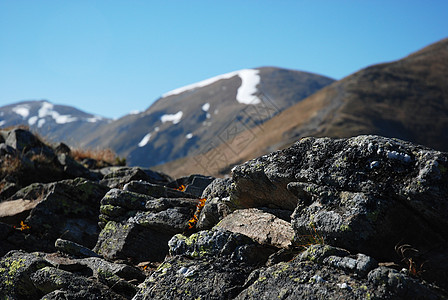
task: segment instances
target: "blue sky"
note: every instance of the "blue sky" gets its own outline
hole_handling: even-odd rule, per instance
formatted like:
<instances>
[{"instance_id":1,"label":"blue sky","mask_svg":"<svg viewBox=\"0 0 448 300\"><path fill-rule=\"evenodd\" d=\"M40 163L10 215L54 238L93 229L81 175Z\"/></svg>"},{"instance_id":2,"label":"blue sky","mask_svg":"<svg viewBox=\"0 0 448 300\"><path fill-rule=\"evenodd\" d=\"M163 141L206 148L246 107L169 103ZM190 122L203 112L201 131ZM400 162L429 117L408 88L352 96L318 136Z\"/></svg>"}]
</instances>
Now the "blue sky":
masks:
<instances>
[{"instance_id":1,"label":"blue sky","mask_svg":"<svg viewBox=\"0 0 448 300\"><path fill-rule=\"evenodd\" d=\"M165 92L217 75L245 68L274 66L312 72L339 79L369 65L399 59L425 46L448 36L448 1L361 0L295 1L280 0L172 1L100 1L0 0L0 106L20 101L45 99L57 104L71 105L88 112L108 117L117 118L135 110L144 110Z\"/></svg>"}]
</instances>

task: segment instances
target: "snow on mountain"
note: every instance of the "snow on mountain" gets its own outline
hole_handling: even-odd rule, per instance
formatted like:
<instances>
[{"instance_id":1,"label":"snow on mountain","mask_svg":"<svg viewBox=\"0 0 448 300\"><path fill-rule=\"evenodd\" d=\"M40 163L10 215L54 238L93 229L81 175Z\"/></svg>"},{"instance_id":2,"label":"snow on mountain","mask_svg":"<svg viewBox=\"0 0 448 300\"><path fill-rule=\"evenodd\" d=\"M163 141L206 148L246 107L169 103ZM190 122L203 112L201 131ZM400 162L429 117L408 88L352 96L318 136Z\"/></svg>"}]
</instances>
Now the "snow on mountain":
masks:
<instances>
[{"instance_id":1,"label":"snow on mountain","mask_svg":"<svg viewBox=\"0 0 448 300\"><path fill-rule=\"evenodd\" d=\"M260 82L259 70L255 69L245 69L236 71L216 76L202 81L179 88L173 90L162 95L162 98L175 95L191 90L207 86L216 82L223 79L229 79L235 76L239 76L241 79L241 84L237 92L236 100L240 103L249 105L250 104L254 105L260 103L260 99L254 95L257 91L257 86Z\"/></svg>"},{"instance_id":2,"label":"snow on mountain","mask_svg":"<svg viewBox=\"0 0 448 300\"><path fill-rule=\"evenodd\" d=\"M208 111L210 107L210 103L204 103L206 104L202 105L201 109L205 112L207 112Z\"/></svg>"},{"instance_id":3,"label":"snow on mountain","mask_svg":"<svg viewBox=\"0 0 448 300\"><path fill-rule=\"evenodd\" d=\"M238 74L242 81L241 85L238 89L236 99L240 103L249 105L250 104L254 105L259 103L262 101L256 96L254 96L257 91L257 86L260 82L259 70L249 69L243 69Z\"/></svg>"},{"instance_id":4,"label":"snow on mountain","mask_svg":"<svg viewBox=\"0 0 448 300\"><path fill-rule=\"evenodd\" d=\"M61 141L78 145L82 142L82 138L86 136L86 132L91 132L101 126L107 124L111 121L105 118L87 113L70 106L53 104L45 100L39 101L25 101L0 107L0 126L5 127L21 125L28 125L32 130L36 130L40 135L44 136L50 140Z\"/></svg>"},{"instance_id":5,"label":"snow on mountain","mask_svg":"<svg viewBox=\"0 0 448 300\"><path fill-rule=\"evenodd\" d=\"M167 122L171 122L174 124L176 124L180 122L182 118L183 114L183 112L181 111L179 111L175 114L168 114L162 115L160 119L162 122L163 123Z\"/></svg>"},{"instance_id":6,"label":"snow on mountain","mask_svg":"<svg viewBox=\"0 0 448 300\"><path fill-rule=\"evenodd\" d=\"M20 105L13 108L12 111L21 116L23 117L21 118L26 118L29 114L30 113L30 109L28 105Z\"/></svg>"},{"instance_id":7,"label":"snow on mountain","mask_svg":"<svg viewBox=\"0 0 448 300\"><path fill-rule=\"evenodd\" d=\"M146 134L138 144L139 147L143 147L149 143L147 142L149 142L152 135L152 133L147 133L149 134Z\"/></svg>"},{"instance_id":8,"label":"snow on mountain","mask_svg":"<svg viewBox=\"0 0 448 300\"><path fill-rule=\"evenodd\" d=\"M44 118L48 116L53 118L57 124L63 124L73 122L78 120L79 119L70 115L62 115L54 109L54 105L48 102L43 102L41 107L38 112L39 119L40 118Z\"/></svg>"}]
</instances>

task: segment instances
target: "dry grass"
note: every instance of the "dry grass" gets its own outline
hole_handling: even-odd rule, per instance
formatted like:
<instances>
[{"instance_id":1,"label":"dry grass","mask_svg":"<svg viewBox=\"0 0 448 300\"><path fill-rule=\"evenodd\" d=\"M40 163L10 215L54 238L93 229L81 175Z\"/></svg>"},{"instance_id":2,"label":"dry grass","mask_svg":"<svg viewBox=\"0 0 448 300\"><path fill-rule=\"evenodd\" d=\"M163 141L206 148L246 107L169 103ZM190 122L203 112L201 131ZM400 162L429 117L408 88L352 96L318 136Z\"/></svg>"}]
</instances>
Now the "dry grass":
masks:
<instances>
[{"instance_id":1,"label":"dry grass","mask_svg":"<svg viewBox=\"0 0 448 300\"><path fill-rule=\"evenodd\" d=\"M2 178L7 175L15 172L21 168L22 164L20 157L16 156L11 156L9 155L4 157L1 161L0 166L0 177Z\"/></svg>"},{"instance_id":2,"label":"dry grass","mask_svg":"<svg viewBox=\"0 0 448 300\"><path fill-rule=\"evenodd\" d=\"M75 160L80 161L87 159L93 159L99 162L104 162L108 164L115 165L121 165L125 164L125 159L118 157L114 151L110 149L82 149L78 148L71 151L71 155Z\"/></svg>"}]
</instances>

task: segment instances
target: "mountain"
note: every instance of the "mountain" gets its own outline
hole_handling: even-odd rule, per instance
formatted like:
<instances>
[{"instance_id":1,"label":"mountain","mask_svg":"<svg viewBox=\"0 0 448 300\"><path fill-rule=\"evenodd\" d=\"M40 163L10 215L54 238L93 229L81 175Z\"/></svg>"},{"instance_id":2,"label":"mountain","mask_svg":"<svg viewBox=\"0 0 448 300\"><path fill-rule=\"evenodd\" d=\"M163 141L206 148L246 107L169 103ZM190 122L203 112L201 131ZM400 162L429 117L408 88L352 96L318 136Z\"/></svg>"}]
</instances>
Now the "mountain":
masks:
<instances>
[{"instance_id":1,"label":"mountain","mask_svg":"<svg viewBox=\"0 0 448 300\"><path fill-rule=\"evenodd\" d=\"M26 101L0 107L0 127L8 127L20 125L26 125L47 139L54 141L62 141L71 145L78 146L85 135L86 132L91 132L96 130L100 127L107 124L112 120L87 113L70 106L52 104L49 101L43 100L41 101Z\"/></svg>"},{"instance_id":2,"label":"mountain","mask_svg":"<svg viewBox=\"0 0 448 300\"><path fill-rule=\"evenodd\" d=\"M303 137L310 136L349 137L361 134L373 134L403 139L444 151L448 151L448 39L444 39L397 61L371 66L361 70L320 90L314 94L285 110L263 124L261 130L255 134L255 138L237 153L231 151L227 145L221 145L213 149L201 153L192 159L173 162L157 168L174 176L198 172L217 175L227 174L232 166L266 153L288 146ZM196 161L201 161L214 155L221 157L220 164L198 165ZM235 140L243 140L254 136L254 132L246 131L237 136Z\"/></svg>"},{"instance_id":3,"label":"mountain","mask_svg":"<svg viewBox=\"0 0 448 300\"><path fill-rule=\"evenodd\" d=\"M189 156L193 156L207 149L211 149L230 139L238 133L258 126L269 119L334 81L327 77L309 73L271 67L245 69L217 76L197 83L173 90L165 94L145 111L140 113L126 116L98 129L85 137L84 144L89 147L110 147L120 155L126 157L129 165L152 166Z\"/></svg>"}]
</instances>

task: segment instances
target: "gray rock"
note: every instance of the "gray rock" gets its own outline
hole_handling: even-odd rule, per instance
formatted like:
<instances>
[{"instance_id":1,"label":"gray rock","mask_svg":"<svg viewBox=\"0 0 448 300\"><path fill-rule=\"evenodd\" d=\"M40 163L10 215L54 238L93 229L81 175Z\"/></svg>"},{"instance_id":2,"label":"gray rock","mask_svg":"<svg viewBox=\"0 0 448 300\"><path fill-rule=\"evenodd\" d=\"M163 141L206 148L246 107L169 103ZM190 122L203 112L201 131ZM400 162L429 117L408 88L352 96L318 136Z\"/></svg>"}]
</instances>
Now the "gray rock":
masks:
<instances>
[{"instance_id":1,"label":"gray rock","mask_svg":"<svg viewBox=\"0 0 448 300\"><path fill-rule=\"evenodd\" d=\"M213 177L200 175L192 175L191 183L189 183L186 187L185 192L193 195L197 197L198 198L200 198L203 193L204 189L215 179Z\"/></svg>"},{"instance_id":2,"label":"gray rock","mask_svg":"<svg viewBox=\"0 0 448 300\"><path fill-rule=\"evenodd\" d=\"M135 295L137 288L135 284L142 282L146 277L143 272L137 268L125 264L113 263L97 257L91 257L79 259L66 257L56 253L44 255L45 259L52 264L55 268L59 269L87 277L92 277L110 288L117 293L129 298Z\"/></svg>"},{"instance_id":3,"label":"gray rock","mask_svg":"<svg viewBox=\"0 0 448 300\"><path fill-rule=\"evenodd\" d=\"M35 286L30 279L33 273L42 268L50 266L48 262L39 256L21 251L14 250L9 252L4 256L0 260L0 296L5 299L35 299L43 295Z\"/></svg>"},{"instance_id":4,"label":"gray rock","mask_svg":"<svg viewBox=\"0 0 448 300\"><path fill-rule=\"evenodd\" d=\"M217 224L224 218L232 212L228 205L230 202L227 198L221 199L216 197L206 201L204 206L201 211L198 218L198 222L195 227L199 230L205 230L210 229Z\"/></svg>"},{"instance_id":5,"label":"gray rock","mask_svg":"<svg viewBox=\"0 0 448 300\"><path fill-rule=\"evenodd\" d=\"M230 190L232 186L232 179L230 178L217 178L211 182L204 190L202 195L201 198L205 198L208 200L215 198L219 198L220 199L225 198L230 196Z\"/></svg>"},{"instance_id":6,"label":"gray rock","mask_svg":"<svg viewBox=\"0 0 448 300\"><path fill-rule=\"evenodd\" d=\"M197 174L194 174L189 176L179 178L174 181L170 182L167 186L176 189L183 186L185 192L194 196L197 198L201 198L201 196L206 187L215 179L214 177L201 175Z\"/></svg>"},{"instance_id":7,"label":"gray rock","mask_svg":"<svg viewBox=\"0 0 448 300\"><path fill-rule=\"evenodd\" d=\"M164 184L168 183L170 179L166 174L158 173L148 169L143 169L136 167L112 167L101 170L102 173L106 175L104 177L101 181L101 184L105 185L111 188L123 188L125 184L126 184L132 181L136 181L140 180L156 184Z\"/></svg>"},{"instance_id":8,"label":"gray rock","mask_svg":"<svg viewBox=\"0 0 448 300\"><path fill-rule=\"evenodd\" d=\"M1 143L0 146L0 156L3 156L8 154L13 156L16 155L16 150L12 147L4 143Z\"/></svg>"},{"instance_id":9,"label":"gray rock","mask_svg":"<svg viewBox=\"0 0 448 300\"><path fill-rule=\"evenodd\" d=\"M29 131L22 129L14 129L9 131L5 142L6 144L16 150L20 153L24 153L35 147L42 147L43 143L34 135Z\"/></svg>"},{"instance_id":10,"label":"gray rock","mask_svg":"<svg viewBox=\"0 0 448 300\"><path fill-rule=\"evenodd\" d=\"M303 243L302 238L315 234L321 236L326 243L347 249L355 253L365 253L380 260L397 261L395 247L401 243L410 245L420 251L422 261L432 261L431 265L427 265L423 277L433 282L448 287L448 282L442 283L444 277L442 269L448 268L447 251L441 249L448 239L448 206L445 200L448 193L448 154L399 140L373 136L359 136L351 139L304 138L289 148L263 156L236 167L233 174L234 187L231 191L231 200L235 205L253 207L267 206L295 210L291 217L297 244ZM440 249L441 253L425 254L435 248Z\"/></svg>"},{"instance_id":11,"label":"gray rock","mask_svg":"<svg viewBox=\"0 0 448 300\"><path fill-rule=\"evenodd\" d=\"M229 257L233 260L250 264L257 264L264 263L267 259L275 250L268 247L263 247L248 237L244 235L217 228L216 229L197 232L188 237L181 234L177 234L168 242L170 255L183 255L192 258L197 258L214 256Z\"/></svg>"},{"instance_id":12,"label":"gray rock","mask_svg":"<svg viewBox=\"0 0 448 300\"><path fill-rule=\"evenodd\" d=\"M35 245L35 250L50 251L54 251L54 242L60 237L83 245L88 248L93 248L99 235L98 218L100 203L108 188L97 183L80 178L73 180L67 180L53 183L48 186L48 192L31 212L25 223L31 227L29 231L33 236L38 236L41 241L38 245Z\"/></svg>"},{"instance_id":13,"label":"gray rock","mask_svg":"<svg viewBox=\"0 0 448 300\"><path fill-rule=\"evenodd\" d=\"M57 155L57 159L63 168L65 174L71 178L74 178L81 177L93 180L98 180L101 178L94 172L92 172L81 164L73 159L70 155L65 153L61 153Z\"/></svg>"},{"instance_id":14,"label":"gray rock","mask_svg":"<svg viewBox=\"0 0 448 300\"><path fill-rule=\"evenodd\" d=\"M162 261L168 252L168 247L167 243L174 234L185 231L198 203L198 200L178 198L162 198L156 199L150 196L114 189L105 195L101 202L100 214L101 225L103 228L96 244L94 251L110 259L131 259L134 261ZM146 251L141 251L142 247Z\"/></svg>"},{"instance_id":15,"label":"gray rock","mask_svg":"<svg viewBox=\"0 0 448 300\"><path fill-rule=\"evenodd\" d=\"M71 150L69 146L64 143L59 143L55 148L55 152L58 154L65 154L69 155L71 154Z\"/></svg>"},{"instance_id":16,"label":"gray rock","mask_svg":"<svg viewBox=\"0 0 448 300\"><path fill-rule=\"evenodd\" d=\"M269 267L255 270L247 279L243 290L235 299L334 299L445 299L446 295L441 291L424 283L389 269L387 275L377 273L376 269L372 270L368 276L357 276L344 266L320 264L317 260L312 261L299 259L294 259L288 262L282 262Z\"/></svg>"},{"instance_id":17,"label":"gray rock","mask_svg":"<svg viewBox=\"0 0 448 300\"><path fill-rule=\"evenodd\" d=\"M30 277L30 281L47 299L47 294L49 299L104 299L126 299L126 298L113 292L105 285L97 281L88 279L82 276L76 275L66 271L54 268L55 267L46 266L33 273Z\"/></svg>"},{"instance_id":18,"label":"gray rock","mask_svg":"<svg viewBox=\"0 0 448 300\"><path fill-rule=\"evenodd\" d=\"M139 290L133 300L162 299L233 299L239 294L247 277L254 268L254 266L244 264L244 262L236 263L231 259L219 257L213 258L204 258L192 260L182 256L169 258L141 284Z\"/></svg>"},{"instance_id":19,"label":"gray rock","mask_svg":"<svg viewBox=\"0 0 448 300\"><path fill-rule=\"evenodd\" d=\"M133 192L150 196L156 198L164 197L167 198L192 198L194 199L199 198L186 192L184 192L161 185L155 184L143 181L132 181L126 184L125 183L123 190Z\"/></svg>"},{"instance_id":20,"label":"gray rock","mask_svg":"<svg viewBox=\"0 0 448 300\"><path fill-rule=\"evenodd\" d=\"M83 246L73 242L61 239L57 239L55 243L55 249L59 251L66 254L73 255L77 257L98 257L100 256L91 250Z\"/></svg>"},{"instance_id":21,"label":"gray rock","mask_svg":"<svg viewBox=\"0 0 448 300\"><path fill-rule=\"evenodd\" d=\"M448 299L447 294L439 289L423 284L418 280L410 277L393 269L385 267L379 267L369 272L368 277L368 281L377 287L378 291L384 291L384 295L392 295L396 298L405 299Z\"/></svg>"},{"instance_id":22,"label":"gray rock","mask_svg":"<svg viewBox=\"0 0 448 300\"><path fill-rule=\"evenodd\" d=\"M201 198L206 199L205 205L201 211L198 220L196 227L199 230L203 230L210 229L226 216L233 210L237 208L230 202L229 192L231 187L231 178L224 179L220 178L217 178L209 184L204 190L202 194Z\"/></svg>"},{"instance_id":23,"label":"gray rock","mask_svg":"<svg viewBox=\"0 0 448 300\"><path fill-rule=\"evenodd\" d=\"M217 227L233 232L242 234L247 236L259 243L264 245L268 245L280 248L290 248L294 236L294 232L290 223L278 218L275 216L257 209L240 209L242 210L237 210L220 221Z\"/></svg>"},{"instance_id":24,"label":"gray rock","mask_svg":"<svg viewBox=\"0 0 448 300\"><path fill-rule=\"evenodd\" d=\"M350 257L344 256L346 257L332 256L328 257L322 262L325 264L337 267L341 269L349 270L350 271L363 276L367 274L370 270L377 266L377 262L372 258L363 254L357 254L356 257Z\"/></svg>"}]
</instances>

